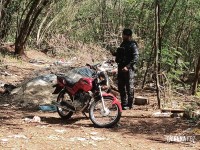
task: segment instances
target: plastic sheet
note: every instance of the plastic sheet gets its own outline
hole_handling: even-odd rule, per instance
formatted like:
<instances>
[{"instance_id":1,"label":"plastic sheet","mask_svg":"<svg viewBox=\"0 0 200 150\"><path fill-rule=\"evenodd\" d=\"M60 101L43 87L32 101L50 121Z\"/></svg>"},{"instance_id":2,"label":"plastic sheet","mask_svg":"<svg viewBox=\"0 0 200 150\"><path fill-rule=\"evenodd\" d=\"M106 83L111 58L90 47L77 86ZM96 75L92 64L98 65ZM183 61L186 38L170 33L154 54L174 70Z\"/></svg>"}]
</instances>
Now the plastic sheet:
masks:
<instances>
[{"instance_id":1,"label":"plastic sheet","mask_svg":"<svg viewBox=\"0 0 200 150\"><path fill-rule=\"evenodd\" d=\"M94 73L95 72L91 69L87 67L79 67L81 68L76 68L71 70L64 75L70 78L75 82L77 82L80 78L87 77L92 77L92 76Z\"/></svg>"}]
</instances>

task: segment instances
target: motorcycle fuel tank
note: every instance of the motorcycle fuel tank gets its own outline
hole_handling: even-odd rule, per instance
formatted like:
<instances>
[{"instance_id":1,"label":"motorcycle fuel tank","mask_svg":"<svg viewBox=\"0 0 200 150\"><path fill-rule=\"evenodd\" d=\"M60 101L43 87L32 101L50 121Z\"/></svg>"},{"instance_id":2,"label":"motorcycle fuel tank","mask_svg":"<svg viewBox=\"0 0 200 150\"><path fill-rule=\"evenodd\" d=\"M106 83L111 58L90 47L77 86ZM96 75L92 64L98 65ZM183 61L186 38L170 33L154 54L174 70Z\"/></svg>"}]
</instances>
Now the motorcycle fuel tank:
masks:
<instances>
[{"instance_id":1,"label":"motorcycle fuel tank","mask_svg":"<svg viewBox=\"0 0 200 150\"><path fill-rule=\"evenodd\" d=\"M75 84L74 88L73 86L74 91L77 91L81 89L86 92L90 91L92 88L92 83L93 79L91 78L82 78Z\"/></svg>"}]
</instances>

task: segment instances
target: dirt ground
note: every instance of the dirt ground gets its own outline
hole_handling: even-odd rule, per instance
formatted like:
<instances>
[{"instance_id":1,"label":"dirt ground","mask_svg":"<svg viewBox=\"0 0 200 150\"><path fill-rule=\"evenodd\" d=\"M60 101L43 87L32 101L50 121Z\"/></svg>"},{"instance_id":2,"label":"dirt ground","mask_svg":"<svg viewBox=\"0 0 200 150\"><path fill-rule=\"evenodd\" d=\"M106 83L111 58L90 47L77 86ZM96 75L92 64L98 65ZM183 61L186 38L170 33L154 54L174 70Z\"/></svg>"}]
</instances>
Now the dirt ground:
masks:
<instances>
[{"instance_id":1,"label":"dirt ground","mask_svg":"<svg viewBox=\"0 0 200 150\"><path fill-rule=\"evenodd\" d=\"M0 97L0 149L4 150L40 150L47 149L51 150L58 149L60 150L65 149L75 150L82 149L92 149L105 150L103 149L112 150L112 149L119 150L123 149L132 150L156 150L160 149L165 150L175 150L179 149L184 150L196 150L200 149L200 132L199 134L200 125L181 118L158 118L152 117L152 113L159 111L154 109L156 101L155 93L147 91L139 92L141 91L136 91L136 95L145 95L149 97L151 103L147 106L137 106L130 110L123 111L121 119L117 126L108 129L102 128L95 128L90 120L81 114L75 114L70 120L62 120L56 112L44 112L33 109L21 108L8 102L11 101L3 96ZM19 83L30 76L31 73L41 69L41 66L36 66L29 63L16 63L8 64L7 69L8 72L17 74L19 76L13 77L1 76L1 80L9 83ZM186 142L169 142L169 137L174 137L173 139L177 137L184 137L191 138ZM34 52L34 57L38 58L42 54L38 53L38 57ZM30 121L37 115L35 123ZM4 65L9 62L4 61ZM30 55L32 55L30 51Z\"/></svg>"},{"instance_id":2,"label":"dirt ground","mask_svg":"<svg viewBox=\"0 0 200 150\"><path fill-rule=\"evenodd\" d=\"M89 119L80 114L77 114L69 120L61 120L57 114L58 113L46 113L38 111L24 110L9 106L1 107L0 114L1 124L0 133L0 149L25 149L29 150L38 149L48 149L52 150L57 149L81 149L85 148L90 149L125 149L129 150L136 149L136 150L163 149L169 150L176 149L187 150L185 149L195 150L199 149L200 145L197 135L194 144L193 141L178 143L179 142L167 143L167 135L184 135L184 131L191 129L191 125L185 120L173 118L153 118L150 111L140 110L128 110L123 112L120 122L116 127L108 129L95 128ZM34 116L38 116L41 118L41 122L29 122L24 118L30 118L31 120Z\"/></svg>"}]
</instances>

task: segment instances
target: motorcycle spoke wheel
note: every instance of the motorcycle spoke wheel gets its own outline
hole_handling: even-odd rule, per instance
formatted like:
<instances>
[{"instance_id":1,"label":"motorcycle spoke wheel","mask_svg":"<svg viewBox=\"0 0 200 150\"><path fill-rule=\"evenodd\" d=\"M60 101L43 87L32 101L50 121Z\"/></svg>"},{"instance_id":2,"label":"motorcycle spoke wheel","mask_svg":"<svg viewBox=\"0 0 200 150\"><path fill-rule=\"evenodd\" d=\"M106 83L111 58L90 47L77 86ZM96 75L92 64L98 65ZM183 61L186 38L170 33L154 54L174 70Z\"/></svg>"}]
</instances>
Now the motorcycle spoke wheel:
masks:
<instances>
[{"instance_id":1,"label":"motorcycle spoke wheel","mask_svg":"<svg viewBox=\"0 0 200 150\"><path fill-rule=\"evenodd\" d=\"M59 115L62 119L67 119L71 118L71 117L73 114L73 112L69 110L61 108L62 107L57 107L57 111ZM61 92L58 96L57 101L61 106L65 106L65 101L70 100L70 98L68 94L64 92Z\"/></svg>"},{"instance_id":2,"label":"motorcycle spoke wheel","mask_svg":"<svg viewBox=\"0 0 200 150\"><path fill-rule=\"evenodd\" d=\"M104 111L102 106L102 102L101 100L97 101L94 101L91 105L89 114L90 116L91 121L98 127L111 127L115 125L120 120L121 114L120 110L118 105L114 104L112 104L113 99L104 99L104 103L105 103L106 110Z\"/></svg>"}]
</instances>

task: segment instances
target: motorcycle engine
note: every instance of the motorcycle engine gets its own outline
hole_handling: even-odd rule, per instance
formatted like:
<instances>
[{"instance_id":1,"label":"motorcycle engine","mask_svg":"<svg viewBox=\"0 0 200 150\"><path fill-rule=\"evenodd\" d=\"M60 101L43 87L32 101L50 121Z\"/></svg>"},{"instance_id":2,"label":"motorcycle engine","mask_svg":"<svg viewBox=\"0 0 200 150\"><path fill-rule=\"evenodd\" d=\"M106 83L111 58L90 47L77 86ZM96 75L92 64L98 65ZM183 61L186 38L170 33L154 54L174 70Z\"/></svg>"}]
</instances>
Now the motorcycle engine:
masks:
<instances>
[{"instance_id":1,"label":"motorcycle engine","mask_svg":"<svg viewBox=\"0 0 200 150\"><path fill-rule=\"evenodd\" d=\"M82 108L86 105L89 100L90 102L91 96L90 97L89 93L81 91L79 92L77 92L74 97L73 104L73 106L77 109L75 110L80 110Z\"/></svg>"}]
</instances>

